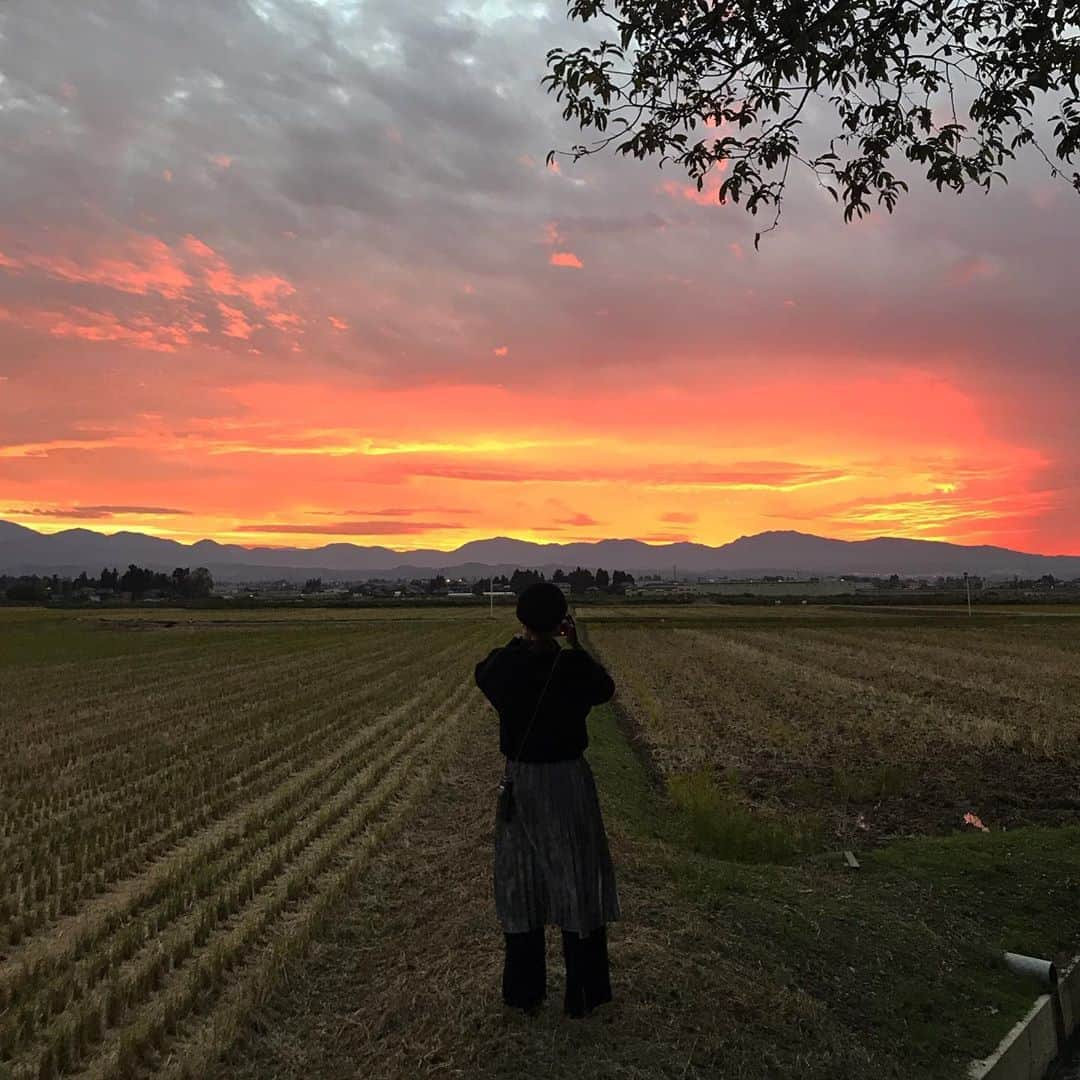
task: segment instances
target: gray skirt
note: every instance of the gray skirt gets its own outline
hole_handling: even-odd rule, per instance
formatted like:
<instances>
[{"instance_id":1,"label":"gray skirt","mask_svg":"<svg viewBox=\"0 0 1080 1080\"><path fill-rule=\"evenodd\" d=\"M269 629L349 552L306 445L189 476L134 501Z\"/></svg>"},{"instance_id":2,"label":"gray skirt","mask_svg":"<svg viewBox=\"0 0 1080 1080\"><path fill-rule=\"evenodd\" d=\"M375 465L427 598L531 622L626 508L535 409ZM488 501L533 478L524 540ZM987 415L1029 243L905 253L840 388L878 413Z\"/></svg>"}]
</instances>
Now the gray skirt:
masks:
<instances>
[{"instance_id":1,"label":"gray skirt","mask_svg":"<svg viewBox=\"0 0 1080 1080\"><path fill-rule=\"evenodd\" d=\"M509 823L496 819L495 840L494 886L497 916L505 933L520 933L551 925L584 935L618 918L620 913L613 867L592 772L584 757L553 763L510 762L515 810Z\"/></svg>"}]
</instances>

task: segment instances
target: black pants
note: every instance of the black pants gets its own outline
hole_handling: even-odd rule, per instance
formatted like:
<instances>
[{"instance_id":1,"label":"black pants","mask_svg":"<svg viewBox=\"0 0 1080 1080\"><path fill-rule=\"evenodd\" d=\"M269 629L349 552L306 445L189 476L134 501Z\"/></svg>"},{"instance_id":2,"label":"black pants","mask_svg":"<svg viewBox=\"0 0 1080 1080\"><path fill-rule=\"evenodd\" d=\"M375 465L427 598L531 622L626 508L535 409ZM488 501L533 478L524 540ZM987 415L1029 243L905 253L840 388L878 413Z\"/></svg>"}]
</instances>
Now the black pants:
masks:
<instances>
[{"instance_id":1,"label":"black pants","mask_svg":"<svg viewBox=\"0 0 1080 1080\"><path fill-rule=\"evenodd\" d=\"M586 937L567 931L562 932L564 958L566 967L566 988L564 1010L570 1017L582 1017L597 1006L611 1001L612 997L605 927L600 927ZM544 928L528 932L504 935L506 947L502 986L504 1004L528 1010L538 1006L546 996L546 973Z\"/></svg>"}]
</instances>

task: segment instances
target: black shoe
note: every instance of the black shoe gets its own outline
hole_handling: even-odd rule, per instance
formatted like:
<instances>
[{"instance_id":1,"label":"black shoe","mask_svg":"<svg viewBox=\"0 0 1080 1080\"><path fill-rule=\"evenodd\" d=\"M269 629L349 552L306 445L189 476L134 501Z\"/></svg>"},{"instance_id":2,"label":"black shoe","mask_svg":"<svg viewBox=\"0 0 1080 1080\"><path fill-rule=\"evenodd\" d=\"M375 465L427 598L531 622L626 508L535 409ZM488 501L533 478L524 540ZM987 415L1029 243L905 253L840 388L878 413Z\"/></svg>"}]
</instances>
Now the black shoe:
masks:
<instances>
[{"instance_id":1,"label":"black shoe","mask_svg":"<svg viewBox=\"0 0 1080 1080\"><path fill-rule=\"evenodd\" d=\"M590 1010L585 1006L584 995L580 992L568 992L564 998L563 1012L569 1019L582 1019L587 1017Z\"/></svg>"}]
</instances>

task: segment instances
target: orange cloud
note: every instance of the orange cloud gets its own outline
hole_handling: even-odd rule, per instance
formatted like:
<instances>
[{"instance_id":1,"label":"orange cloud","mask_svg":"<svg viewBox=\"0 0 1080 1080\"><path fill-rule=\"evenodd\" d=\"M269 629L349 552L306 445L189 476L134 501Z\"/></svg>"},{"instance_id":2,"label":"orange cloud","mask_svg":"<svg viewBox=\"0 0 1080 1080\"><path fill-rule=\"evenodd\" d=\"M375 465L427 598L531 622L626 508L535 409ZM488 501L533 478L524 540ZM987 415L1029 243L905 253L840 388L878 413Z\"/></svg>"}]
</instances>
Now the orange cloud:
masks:
<instances>
[{"instance_id":1,"label":"orange cloud","mask_svg":"<svg viewBox=\"0 0 1080 1080\"><path fill-rule=\"evenodd\" d=\"M703 206L720 206L719 191L723 182L722 175L727 169L728 161L721 161L714 165L704 177L700 190L695 183L687 184L675 181L666 181L659 186L658 190L672 198L690 201Z\"/></svg>"},{"instance_id":2,"label":"orange cloud","mask_svg":"<svg viewBox=\"0 0 1080 1080\"><path fill-rule=\"evenodd\" d=\"M294 331L302 325L303 321L300 315L293 312L276 311L266 315L266 322L281 331Z\"/></svg>"},{"instance_id":3,"label":"orange cloud","mask_svg":"<svg viewBox=\"0 0 1080 1080\"><path fill-rule=\"evenodd\" d=\"M1017 491L999 496L975 490L939 491L920 495L902 494L884 499L869 498L845 504L830 511L835 521L841 522L844 528L866 536L899 535L933 539L958 538L969 540L995 535L1001 529L1018 520L1025 521L1054 506L1053 493L1043 491Z\"/></svg>"},{"instance_id":4,"label":"orange cloud","mask_svg":"<svg viewBox=\"0 0 1080 1080\"><path fill-rule=\"evenodd\" d=\"M187 251L202 262L201 268L205 282L210 291L224 296L245 298L257 307L263 309L273 308L278 300L293 294L296 290L291 283L275 274L238 275L220 254L196 237L190 235L184 238L183 244Z\"/></svg>"},{"instance_id":5,"label":"orange cloud","mask_svg":"<svg viewBox=\"0 0 1080 1080\"><path fill-rule=\"evenodd\" d=\"M381 536L385 535L406 536L426 533L435 530L455 530L463 527L459 524L436 523L417 521L393 521L375 520L371 521L346 521L326 523L244 524L235 526L233 531L239 533L280 534L305 534L315 536Z\"/></svg>"},{"instance_id":6,"label":"orange cloud","mask_svg":"<svg viewBox=\"0 0 1080 1080\"><path fill-rule=\"evenodd\" d=\"M57 338L72 338L93 342L105 342L129 345L155 352L175 352L177 348L191 344L190 333L202 328L199 324L189 323L185 325L159 323L149 318L139 316L127 322L108 312L101 312L79 307L66 313L48 312L35 313L30 317L39 324L45 326L50 335Z\"/></svg>"},{"instance_id":7,"label":"orange cloud","mask_svg":"<svg viewBox=\"0 0 1080 1080\"><path fill-rule=\"evenodd\" d=\"M18 271L35 270L62 281L98 285L137 295L157 294L169 299L180 299L192 284L192 280L175 253L157 237L140 234L130 234L114 253L80 259L68 255L50 254L30 254L18 259L9 259L2 264L8 269Z\"/></svg>"},{"instance_id":8,"label":"orange cloud","mask_svg":"<svg viewBox=\"0 0 1080 1080\"><path fill-rule=\"evenodd\" d=\"M223 332L226 336L245 340L250 338L252 333L252 327L241 310L219 302L218 309L222 319L223 327Z\"/></svg>"},{"instance_id":9,"label":"orange cloud","mask_svg":"<svg viewBox=\"0 0 1080 1080\"><path fill-rule=\"evenodd\" d=\"M247 340L256 329L269 327L283 334L297 334L305 321L301 314L281 306L296 290L292 284L274 273L238 274L221 255L191 234L172 247L153 235L130 233L114 241L106 253L78 250L84 238L70 237L67 246L75 252L59 255L40 251L18 256L0 252L0 270L17 274L42 274L57 281L101 287L129 295L170 301L171 318L163 322L160 307L149 303L144 314L104 310L103 303L73 305L68 308L6 310L5 318L54 337L113 343L158 352L170 352L192 343L191 335L210 333L198 311L210 304L222 315L222 333L228 337Z\"/></svg>"},{"instance_id":10,"label":"orange cloud","mask_svg":"<svg viewBox=\"0 0 1080 1080\"><path fill-rule=\"evenodd\" d=\"M493 352L496 357L502 358L507 356L509 352L508 346L499 346L493 349Z\"/></svg>"},{"instance_id":11,"label":"orange cloud","mask_svg":"<svg viewBox=\"0 0 1080 1080\"><path fill-rule=\"evenodd\" d=\"M550 256L549 261L550 265L558 267L573 268L582 268L583 264L576 254L569 252L553 252Z\"/></svg>"},{"instance_id":12,"label":"orange cloud","mask_svg":"<svg viewBox=\"0 0 1080 1080\"><path fill-rule=\"evenodd\" d=\"M989 280L998 276L1001 272L1001 268L995 261L983 256L973 256L956 261L950 268L947 277L951 284L962 286L977 280Z\"/></svg>"}]
</instances>

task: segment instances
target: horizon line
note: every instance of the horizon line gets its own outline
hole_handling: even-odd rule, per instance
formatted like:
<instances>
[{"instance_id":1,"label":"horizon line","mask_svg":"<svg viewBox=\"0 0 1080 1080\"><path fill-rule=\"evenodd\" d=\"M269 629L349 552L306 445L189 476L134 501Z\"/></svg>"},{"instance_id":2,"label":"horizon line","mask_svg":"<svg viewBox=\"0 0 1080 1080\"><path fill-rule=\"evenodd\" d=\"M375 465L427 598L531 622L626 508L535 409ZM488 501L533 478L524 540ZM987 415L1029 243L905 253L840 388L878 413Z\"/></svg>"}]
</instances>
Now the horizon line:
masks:
<instances>
[{"instance_id":1,"label":"horizon line","mask_svg":"<svg viewBox=\"0 0 1080 1080\"><path fill-rule=\"evenodd\" d=\"M364 550L380 549L403 555L426 551L431 551L449 555L455 554L469 544L492 542L502 540L538 546L565 547L576 544L595 545L603 543L633 543L654 549L686 544L713 549L725 547L740 540L782 534L849 544L886 540L948 545L965 548L989 548L1045 558L1080 558L1080 554L1038 552L1004 547L998 544L970 544L944 539L884 534L864 537L854 540L791 529L772 529L750 534L741 534L730 540L715 544L691 539L652 542L632 537L607 537L585 540L537 540L499 534L465 540L455 548L427 547L400 548L385 544L364 544L349 540L333 540L312 546L260 544L249 545L205 536L193 541L177 540L173 537L131 528L120 528L113 532L77 525L48 530L0 517L0 523L13 525L41 536L55 536L63 533L82 532L109 538L123 534L173 542L188 549L204 542L253 552L260 550L314 552L333 546L344 546Z\"/></svg>"}]
</instances>

